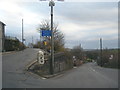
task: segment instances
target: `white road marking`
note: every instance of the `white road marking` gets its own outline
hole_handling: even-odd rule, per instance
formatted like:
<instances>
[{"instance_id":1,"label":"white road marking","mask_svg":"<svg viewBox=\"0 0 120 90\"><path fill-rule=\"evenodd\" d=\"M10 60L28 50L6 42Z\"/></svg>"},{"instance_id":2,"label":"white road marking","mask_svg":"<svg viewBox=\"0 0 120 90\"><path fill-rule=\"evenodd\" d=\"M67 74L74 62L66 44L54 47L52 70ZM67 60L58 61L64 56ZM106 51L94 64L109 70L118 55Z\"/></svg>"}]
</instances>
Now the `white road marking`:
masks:
<instances>
[{"instance_id":1,"label":"white road marking","mask_svg":"<svg viewBox=\"0 0 120 90\"><path fill-rule=\"evenodd\" d=\"M96 72L95 69L94 70L91 66L90 68L91 70L95 72Z\"/></svg>"},{"instance_id":2,"label":"white road marking","mask_svg":"<svg viewBox=\"0 0 120 90\"><path fill-rule=\"evenodd\" d=\"M45 80L47 78L41 78Z\"/></svg>"},{"instance_id":3,"label":"white road marking","mask_svg":"<svg viewBox=\"0 0 120 90\"><path fill-rule=\"evenodd\" d=\"M72 68L76 68L78 67L74 67Z\"/></svg>"}]
</instances>

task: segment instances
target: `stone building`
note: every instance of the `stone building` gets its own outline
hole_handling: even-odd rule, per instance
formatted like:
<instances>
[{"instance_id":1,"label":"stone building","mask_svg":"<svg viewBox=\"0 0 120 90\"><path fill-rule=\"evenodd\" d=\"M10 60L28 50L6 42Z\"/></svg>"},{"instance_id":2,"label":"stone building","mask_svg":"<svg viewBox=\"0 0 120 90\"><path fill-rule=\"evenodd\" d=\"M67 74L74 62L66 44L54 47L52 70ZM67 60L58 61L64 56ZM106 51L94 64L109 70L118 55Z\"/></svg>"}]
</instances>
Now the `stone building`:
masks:
<instances>
[{"instance_id":1,"label":"stone building","mask_svg":"<svg viewBox=\"0 0 120 90\"><path fill-rule=\"evenodd\" d=\"M0 21L0 52L4 51L4 47L5 35L5 24L4 23Z\"/></svg>"}]
</instances>

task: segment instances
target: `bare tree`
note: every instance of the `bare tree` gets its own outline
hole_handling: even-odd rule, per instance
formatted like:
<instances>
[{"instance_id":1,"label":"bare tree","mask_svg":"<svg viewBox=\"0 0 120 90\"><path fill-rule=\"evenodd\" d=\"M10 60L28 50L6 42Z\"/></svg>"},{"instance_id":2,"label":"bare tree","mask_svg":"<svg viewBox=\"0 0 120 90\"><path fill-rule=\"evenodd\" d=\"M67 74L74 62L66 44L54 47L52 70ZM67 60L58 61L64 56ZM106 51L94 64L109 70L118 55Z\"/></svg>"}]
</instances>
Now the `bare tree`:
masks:
<instances>
[{"instance_id":1,"label":"bare tree","mask_svg":"<svg viewBox=\"0 0 120 90\"><path fill-rule=\"evenodd\" d=\"M72 50L72 54L75 56L76 56L77 59L82 60L83 60L83 47L82 49L81 45L77 45L79 46L75 46Z\"/></svg>"},{"instance_id":2,"label":"bare tree","mask_svg":"<svg viewBox=\"0 0 120 90\"><path fill-rule=\"evenodd\" d=\"M57 52L62 51L64 48L64 35L58 28L58 24L54 23L53 27L54 39L54 50ZM40 32L43 30L51 30L51 24L49 20L43 20L40 24L38 29L36 29ZM44 41L45 39L47 41L47 45L44 47L48 50L50 50L51 46L51 37L42 37Z\"/></svg>"}]
</instances>

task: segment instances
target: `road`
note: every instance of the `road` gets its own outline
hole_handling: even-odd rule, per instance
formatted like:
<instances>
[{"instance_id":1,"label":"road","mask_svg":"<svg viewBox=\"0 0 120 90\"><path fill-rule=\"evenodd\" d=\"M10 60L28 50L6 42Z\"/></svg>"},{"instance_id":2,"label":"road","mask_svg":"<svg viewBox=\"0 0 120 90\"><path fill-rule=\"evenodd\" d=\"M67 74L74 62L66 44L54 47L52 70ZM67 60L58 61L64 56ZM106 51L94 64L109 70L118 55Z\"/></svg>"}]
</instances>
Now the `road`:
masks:
<instances>
[{"instance_id":1,"label":"road","mask_svg":"<svg viewBox=\"0 0 120 90\"><path fill-rule=\"evenodd\" d=\"M82 65L82 66L75 68L74 68L71 70L67 71L64 73L53 78L48 79L40 77L34 74L30 73L24 71L25 65L26 65L31 61L36 58L36 54L38 51L38 49L26 49L26 50L19 52L11 54L3 55L3 88L117 88L118 86L118 71L119 70L115 69L102 68L96 65L96 63L87 63Z\"/></svg>"},{"instance_id":2,"label":"road","mask_svg":"<svg viewBox=\"0 0 120 90\"><path fill-rule=\"evenodd\" d=\"M27 77L24 75L25 71L25 66L31 62L32 61L36 59L37 53L39 50L40 49L34 49L28 48L30 49L27 49L23 51L18 52L14 52L10 54L7 54L3 55L2 60L3 73L2 71L3 75L3 87L16 87L18 86L20 81L25 79Z\"/></svg>"},{"instance_id":3,"label":"road","mask_svg":"<svg viewBox=\"0 0 120 90\"><path fill-rule=\"evenodd\" d=\"M0 53L0 73L1 71L0 76L0 90L2 87L2 53Z\"/></svg>"}]
</instances>

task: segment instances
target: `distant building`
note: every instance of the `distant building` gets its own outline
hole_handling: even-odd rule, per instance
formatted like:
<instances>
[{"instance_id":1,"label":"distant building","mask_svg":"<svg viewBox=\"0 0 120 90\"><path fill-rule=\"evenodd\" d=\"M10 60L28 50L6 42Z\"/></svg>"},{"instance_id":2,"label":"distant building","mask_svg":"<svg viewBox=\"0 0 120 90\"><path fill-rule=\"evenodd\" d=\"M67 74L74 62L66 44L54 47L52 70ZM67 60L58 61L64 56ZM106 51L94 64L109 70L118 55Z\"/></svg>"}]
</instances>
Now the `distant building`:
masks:
<instances>
[{"instance_id":1,"label":"distant building","mask_svg":"<svg viewBox=\"0 0 120 90\"><path fill-rule=\"evenodd\" d=\"M5 24L4 23L0 21L0 52L3 51L4 51L4 47L5 37Z\"/></svg>"}]
</instances>

